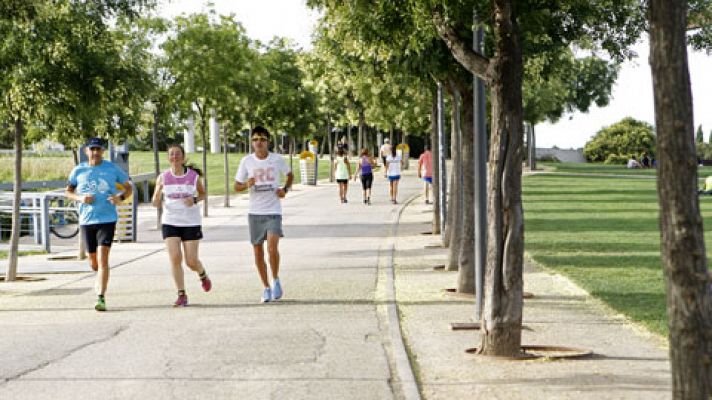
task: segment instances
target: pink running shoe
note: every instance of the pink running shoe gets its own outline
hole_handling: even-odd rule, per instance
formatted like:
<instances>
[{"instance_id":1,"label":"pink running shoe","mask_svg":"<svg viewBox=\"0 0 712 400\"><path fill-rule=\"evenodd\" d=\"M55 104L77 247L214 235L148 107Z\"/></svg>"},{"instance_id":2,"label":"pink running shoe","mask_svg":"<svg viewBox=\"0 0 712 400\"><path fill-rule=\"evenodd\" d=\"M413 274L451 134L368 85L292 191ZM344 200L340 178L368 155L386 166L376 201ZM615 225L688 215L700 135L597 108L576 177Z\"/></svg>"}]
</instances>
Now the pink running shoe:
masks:
<instances>
[{"instance_id":1,"label":"pink running shoe","mask_svg":"<svg viewBox=\"0 0 712 400\"><path fill-rule=\"evenodd\" d=\"M209 292L210 291L212 287L212 283L209 277L206 275L205 277L201 279L201 285L202 287L205 292Z\"/></svg>"},{"instance_id":2,"label":"pink running shoe","mask_svg":"<svg viewBox=\"0 0 712 400\"><path fill-rule=\"evenodd\" d=\"M188 298L186 294L180 294L174 304L174 307L183 307L188 306Z\"/></svg>"}]
</instances>

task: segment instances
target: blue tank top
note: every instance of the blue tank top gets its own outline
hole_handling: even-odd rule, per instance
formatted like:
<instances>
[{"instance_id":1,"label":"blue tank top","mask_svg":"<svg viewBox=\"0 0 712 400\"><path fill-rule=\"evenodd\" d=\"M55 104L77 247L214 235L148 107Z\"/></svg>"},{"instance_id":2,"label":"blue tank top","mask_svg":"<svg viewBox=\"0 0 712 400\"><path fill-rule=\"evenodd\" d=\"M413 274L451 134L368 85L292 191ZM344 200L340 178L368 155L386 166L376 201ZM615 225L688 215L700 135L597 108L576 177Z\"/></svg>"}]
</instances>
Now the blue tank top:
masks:
<instances>
[{"instance_id":1,"label":"blue tank top","mask_svg":"<svg viewBox=\"0 0 712 400\"><path fill-rule=\"evenodd\" d=\"M365 156L361 157L361 174L365 175L366 174L372 174L372 167L370 163L369 158Z\"/></svg>"}]
</instances>

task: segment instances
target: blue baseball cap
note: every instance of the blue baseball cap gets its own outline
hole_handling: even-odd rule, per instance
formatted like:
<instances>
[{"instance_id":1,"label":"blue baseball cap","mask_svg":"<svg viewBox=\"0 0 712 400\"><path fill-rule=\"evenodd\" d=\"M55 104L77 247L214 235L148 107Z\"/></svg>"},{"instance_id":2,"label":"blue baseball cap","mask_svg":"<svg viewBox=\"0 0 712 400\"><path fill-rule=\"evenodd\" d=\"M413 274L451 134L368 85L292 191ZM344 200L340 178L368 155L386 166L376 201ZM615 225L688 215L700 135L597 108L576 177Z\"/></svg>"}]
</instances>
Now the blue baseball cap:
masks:
<instances>
[{"instance_id":1,"label":"blue baseball cap","mask_svg":"<svg viewBox=\"0 0 712 400\"><path fill-rule=\"evenodd\" d=\"M93 137L88 140L86 144L86 147L91 148L100 148L103 150L105 150L104 142L101 138L97 137Z\"/></svg>"}]
</instances>

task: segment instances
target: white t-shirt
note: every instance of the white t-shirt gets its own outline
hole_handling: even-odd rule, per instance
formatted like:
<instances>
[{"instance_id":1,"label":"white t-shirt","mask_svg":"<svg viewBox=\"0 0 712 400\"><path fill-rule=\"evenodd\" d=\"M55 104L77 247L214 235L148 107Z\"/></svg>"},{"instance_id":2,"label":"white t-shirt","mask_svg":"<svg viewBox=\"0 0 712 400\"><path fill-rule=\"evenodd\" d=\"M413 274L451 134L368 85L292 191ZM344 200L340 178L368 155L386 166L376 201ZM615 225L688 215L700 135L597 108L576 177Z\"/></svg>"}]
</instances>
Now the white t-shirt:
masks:
<instances>
[{"instance_id":1,"label":"white t-shirt","mask_svg":"<svg viewBox=\"0 0 712 400\"><path fill-rule=\"evenodd\" d=\"M401 172L401 156L397 153L395 157L391 155L387 155L386 161L388 166L387 175L390 176L400 176Z\"/></svg>"},{"instance_id":2,"label":"white t-shirt","mask_svg":"<svg viewBox=\"0 0 712 400\"><path fill-rule=\"evenodd\" d=\"M384 143L380 148L380 152L381 156L385 157L391 154L391 145L388 143Z\"/></svg>"},{"instance_id":3,"label":"white t-shirt","mask_svg":"<svg viewBox=\"0 0 712 400\"><path fill-rule=\"evenodd\" d=\"M282 212L280 200L276 192L280 185L281 179L281 175L285 175L291 171L282 156L270 152L265 159L258 159L254 153L244 157L241 161L234 180L241 183L246 183L249 178L255 178L255 185L250 188L250 195L249 214L258 215L281 215Z\"/></svg>"}]
</instances>

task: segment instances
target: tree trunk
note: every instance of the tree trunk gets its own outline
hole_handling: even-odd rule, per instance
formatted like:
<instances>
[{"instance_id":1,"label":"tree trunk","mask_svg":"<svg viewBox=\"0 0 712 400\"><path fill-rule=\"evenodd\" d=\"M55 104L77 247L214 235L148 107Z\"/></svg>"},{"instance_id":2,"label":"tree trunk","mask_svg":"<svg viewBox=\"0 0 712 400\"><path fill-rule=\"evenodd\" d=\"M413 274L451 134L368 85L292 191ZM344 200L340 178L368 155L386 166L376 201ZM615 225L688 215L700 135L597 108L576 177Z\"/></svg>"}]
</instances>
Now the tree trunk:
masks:
<instances>
[{"instance_id":1,"label":"tree trunk","mask_svg":"<svg viewBox=\"0 0 712 400\"><path fill-rule=\"evenodd\" d=\"M446 228L443 241L443 245L448 247L448 260L446 266L446 271L456 271L459 266L460 249L463 229L462 208L462 177L461 172L462 168L460 148L460 140L461 136L460 123L460 96L456 88L452 82L448 82L446 86L451 98L451 143L452 165L450 176L450 194L448 198L448 212L446 218Z\"/></svg>"},{"instance_id":2,"label":"tree trunk","mask_svg":"<svg viewBox=\"0 0 712 400\"><path fill-rule=\"evenodd\" d=\"M525 139L524 139L526 143L524 147L525 153L525 166L531 170L531 159L530 155L531 147L531 135L530 124L525 121L524 124L524 133Z\"/></svg>"},{"instance_id":3,"label":"tree trunk","mask_svg":"<svg viewBox=\"0 0 712 400\"><path fill-rule=\"evenodd\" d=\"M203 143L202 160L202 165L204 177L204 182L203 182L206 194L206 198L203 202L203 216L206 217L208 216L208 182L207 159L207 143L206 134L207 122L206 117L201 111L200 115L201 121L201 138Z\"/></svg>"},{"instance_id":4,"label":"tree trunk","mask_svg":"<svg viewBox=\"0 0 712 400\"><path fill-rule=\"evenodd\" d=\"M224 207L230 207L230 184L229 169L228 146L228 140L227 123L223 127L223 144L224 166L224 186L225 190L224 201ZM207 196L205 200L207 202Z\"/></svg>"},{"instance_id":5,"label":"tree trunk","mask_svg":"<svg viewBox=\"0 0 712 400\"><path fill-rule=\"evenodd\" d=\"M433 181L432 183L433 209L432 234L440 234L440 228L441 224L440 219L439 183L438 179L440 167L439 164L439 149L438 126L438 101L437 96L434 91L433 94L431 116L431 151L432 155Z\"/></svg>"},{"instance_id":6,"label":"tree trunk","mask_svg":"<svg viewBox=\"0 0 712 400\"><path fill-rule=\"evenodd\" d=\"M327 140L328 140L326 135L325 134L322 138L322 139L319 144L319 158L320 160L323 156L326 150L327 146Z\"/></svg>"},{"instance_id":7,"label":"tree trunk","mask_svg":"<svg viewBox=\"0 0 712 400\"><path fill-rule=\"evenodd\" d=\"M360 155L361 150L364 146L365 123L365 115L363 110L359 110L358 133L358 145L355 153L357 157L359 155Z\"/></svg>"},{"instance_id":8,"label":"tree trunk","mask_svg":"<svg viewBox=\"0 0 712 400\"><path fill-rule=\"evenodd\" d=\"M492 133L489 160L488 183L488 243L485 296L485 304L482 325L482 342L478 352L489 355L512 356L520 353L522 314L522 272L524 236L523 216L521 200L522 148L522 78L523 70L519 29L516 23L516 14L510 0L494 0L495 29L492 88Z\"/></svg>"},{"instance_id":9,"label":"tree trunk","mask_svg":"<svg viewBox=\"0 0 712 400\"><path fill-rule=\"evenodd\" d=\"M354 143L353 145L352 132L352 126L350 122L350 120L347 125L347 128L346 143L348 147L347 155L351 156L353 151Z\"/></svg>"},{"instance_id":10,"label":"tree trunk","mask_svg":"<svg viewBox=\"0 0 712 400\"><path fill-rule=\"evenodd\" d=\"M536 141L535 126L533 123L530 125L531 135L530 134L531 141L531 145L530 143L531 148L529 152L530 158L530 170L532 171L536 170Z\"/></svg>"},{"instance_id":11,"label":"tree trunk","mask_svg":"<svg viewBox=\"0 0 712 400\"><path fill-rule=\"evenodd\" d=\"M465 86L460 88L462 116L461 141L460 149L462 153L461 158L461 188L460 192L461 202L461 219L462 229L459 250L458 282L457 291L461 293L475 293L475 229L474 222L475 218L474 183L475 166L474 161L474 101L472 89Z\"/></svg>"},{"instance_id":12,"label":"tree trunk","mask_svg":"<svg viewBox=\"0 0 712 400\"><path fill-rule=\"evenodd\" d=\"M160 176L160 167L157 141L159 121L159 116L158 109L155 109L153 115L154 119L153 123L152 136L152 141L154 160L154 171L156 179ZM157 222L156 229L160 231L162 226L162 206L156 207Z\"/></svg>"},{"instance_id":13,"label":"tree trunk","mask_svg":"<svg viewBox=\"0 0 712 400\"><path fill-rule=\"evenodd\" d=\"M328 139L329 151L329 181L333 183L335 179L334 172L332 167L334 160L334 145L332 137L332 131L331 133L332 128L330 120L327 120L327 124L326 126Z\"/></svg>"},{"instance_id":14,"label":"tree trunk","mask_svg":"<svg viewBox=\"0 0 712 400\"><path fill-rule=\"evenodd\" d=\"M651 0L649 13L650 23L650 61L653 81L658 160L658 191L660 208L661 256L666 282L668 320L673 399L707 399L712 393L712 300L710 296L703 226L697 194L697 169L695 153L692 100L687 59L686 38L685 34L687 6L685 1L673 0Z\"/></svg>"},{"instance_id":15,"label":"tree trunk","mask_svg":"<svg viewBox=\"0 0 712 400\"><path fill-rule=\"evenodd\" d=\"M23 122L21 117L16 117L15 122L15 159L13 185L12 219L12 223L10 241L10 247L8 257L8 265L4 281L12 281L16 280L18 265L18 252L21 222L20 207L22 187L22 156L24 128Z\"/></svg>"},{"instance_id":16,"label":"tree trunk","mask_svg":"<svg viewBox=\"0 0 712 400\"><path fill-rule=\"evenodd\" d=\"M292 168L293 162L293 157L295 150L295 142L294 138L290 136L289 139L289 161L290 169ZM306 182L302 182L303 185Z\"/></svg>"}]
</instances>

